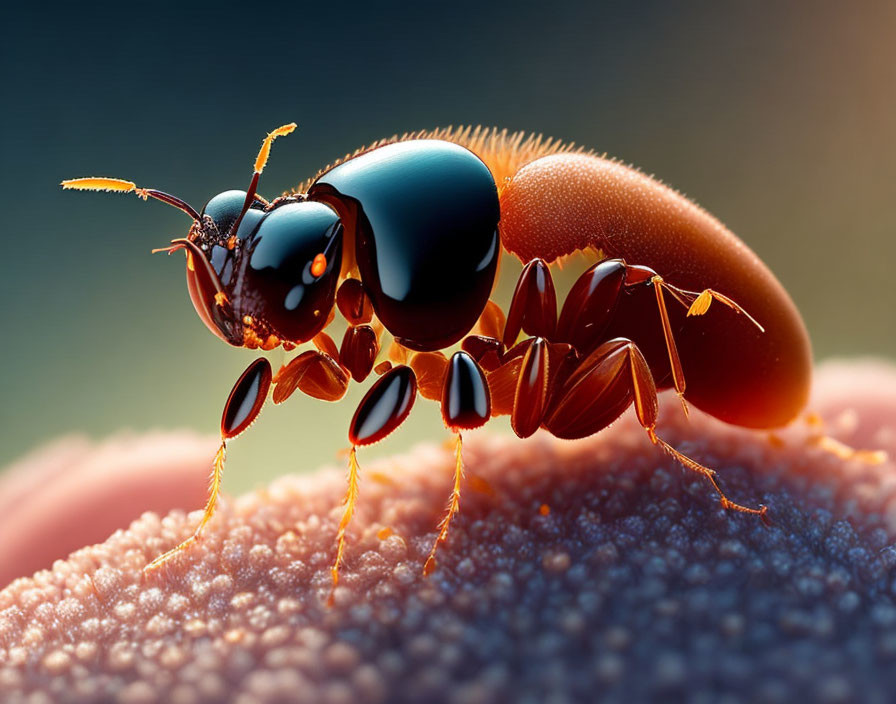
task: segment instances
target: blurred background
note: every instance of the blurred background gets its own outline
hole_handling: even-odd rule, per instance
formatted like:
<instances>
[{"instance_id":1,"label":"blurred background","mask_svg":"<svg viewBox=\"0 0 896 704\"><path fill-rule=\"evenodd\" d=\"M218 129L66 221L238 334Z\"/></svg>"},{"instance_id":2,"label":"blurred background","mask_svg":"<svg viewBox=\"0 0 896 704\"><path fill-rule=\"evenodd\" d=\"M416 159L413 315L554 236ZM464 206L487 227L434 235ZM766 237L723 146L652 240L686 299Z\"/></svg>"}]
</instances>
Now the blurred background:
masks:
<instances>
[{"instance_id":1,"label":"blurred background","mask_svg":"<svg viewBox=\"0 0 896 704\"><path fill-rule=\"evenodd\" d=\"M0 48L4 99L0 119L5 236L0 265L0 296L6 309L0 370L0 466L52 437L79 431L98 438L122 429L189 428L214 434L227 393L253 353L226 347L199 323L185 291L183 257L150 256L149 250L187 232L188 219L172 208L124 195L62 192L59 180L91 174L121 177L175 194L199 208L213 193L246 186L261 137L275 126L295 120L300 130L276 144L259 191L275 196L349 150L392 133L451 124L482 124L541 132L607 152L662 178L717 215L771 266L806 317L817 359L847 355L895 356L896 334L892 269L896 247L896 3L743 3L514 3L501 7L475 3L302 3L252 7L226 3L200 10L183 3L171 13L154 4L18 4L5 11ZM337 461L353 410L370 380L337 405L297 396L282 407L269 406L250 434L233 444L225 489L237 493L275 476ZM368 458L446 436L436 404L420 402L406 428L361 455Z\"/></svg>"}]
</instances>

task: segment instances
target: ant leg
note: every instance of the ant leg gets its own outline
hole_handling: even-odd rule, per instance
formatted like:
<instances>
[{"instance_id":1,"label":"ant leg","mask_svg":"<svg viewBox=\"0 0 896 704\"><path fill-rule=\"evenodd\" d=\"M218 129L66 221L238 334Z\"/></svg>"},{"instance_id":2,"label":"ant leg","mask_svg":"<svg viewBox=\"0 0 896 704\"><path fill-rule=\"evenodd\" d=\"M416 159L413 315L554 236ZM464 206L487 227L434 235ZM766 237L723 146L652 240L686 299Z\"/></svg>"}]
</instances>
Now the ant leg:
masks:
<instances>
[{"instance_id":1,"label":"ant leg","mask_svg":"<svg viewBox=\"0 0 896 704\"><path fill-rule=\"evenodd\" d=\"M359 279L347 278L338 288L336 296L336 304L339 310L349 325L359 325L371 323L374 316L371 300Z\"/></svg>"},{"instance_id":2,"label":"ant leg","mask_svg":"<svg viewBox=\"0 0 896 704\"><path fill-rule=\"evenodd\" d=\"M477 361L480 368L485 371L491 397L491 416L510 415L514 432L520 437L528 437L538 429L554 406L554 396L564 388L565 381L580 364L579 355L572 345L566 342L555 343L539 338L527 338L499 356L501 344L499 340L472 336L465 339L461 347Z\"/></svg>"},{"instance_id":3,"label":"ant leg","mask_svg":"<svg viewBox=\"0 0 896 704\"><path fill-rule=\"evenodd\" d=\"M144 567L144 573L148 573L156 569L198 540L204 527L215 511L226 455L226 443L222 438L222 442L214 458L212 472L209 484L209 494L202 519L193 533L185 540L173 548L158 556Z\"/></svg>"},{"instance_id":4,"label":"ant leg","mask_svg":"<svg viewBox=\"0 0 896 704\"><path fill-rule=\"evenodd\" d=\"M349 373L328 353L315 350L307 350L293 359L286 365L280 368L273 380L274 388L272 399L275 404L284 403L297 389L316 399L328 401L338 401L345 395L350 381ZM318 337L329 341L328 349L336 355L335 343L322 333Z\"/></svg>"},{"instance_id":5,"label":"ant leg","mask_svg":"<svg viewBox=\"0 0 896 704\"><path fill-rule=\"evenodd\" d=\"M409 357L409 364L413 370L416 378L419 392L422 397L430 400L439 401L442 396L449 361L441 351L432 352L410 352Z\"/></svg>"},{"instance_id":6,"label":"ant leg","mask_svg":"<svg viewBox=\"0 0 896 704\"><path fill-rule=\"evenodd\" d=\"M252 362L239 378L232 389L225 405L221 423L221 444L214 458L209 488L209 493L203 516L193 534L177 546L157 557L144 568L145 573L157 568L200 538L202 530L212 517L216 508L226 456L226 443L246 430L258 416L265 401L271 384L272 374L269 362L263 357Z\"/></svg>"},{"instance_id":7,"label":"ant leg","mask_svg":"<svg viewBox=\"0 0 896 704\"><path fill-rule=\"evenodd\" d=\"M349 462L348 485L343 501L344 509L337 532L337 547L335 560L331 570L333 589L338 585L339 577L339 567L342 561L345 544L345 534L354 512L354 507L359 491L359 468L356 455L357 449L353 444L349 453Z\"/></svg>"},{"instance_id":8,"label":"ant leg","mask_svg":"<svg viewBox=\"0 0 896 704\"><path fill-rule=\"evenodd\" d=\"M857 449L830 436L822 434L815 434L808 439L808 443L821 449L845 461L856 460L867 465L874 466L886 462L889 454L884 450Z\"/></svg>"},{"instance_id":9,"label":"ant leg","mask_svg":"<svg viewBox=\"0 0 896 704\"><path fill-rule=\"evenodd\" d=\"M654 287L675 389L686 415L689 410L684 398L686 387L684 374L672 331L663 295L663 280L650 268L639 266L630 266L621 259L607 259L589 268L576 282L571 289L561 311L557 332L557 339L568 341L581 351L586 351L601 338L612 318L624 289L648 283Z\"/></svg>"},{"instance_id":10,"label":"ant leg","mask_svg":"<svg viewBox=\"0 0 896 704\"><path fill-rule=\"evenodd\" d=\"M550 387L550 374L549 353L546 341L538 336L531 343L526 351L518 374L511 416L512 428L517 436L524 438L531 436L540 426L547 406Z\"/></svg>"},{"instance_id":11,"label":"ant leg","mask_svg":"<svg viewBox=\"0 0 896 704\"><path fill-rule=\"evenodd\" d=\"M699 294L676 287L666 282L662 277L649 267L634 265L626 265L626 287L647 283L653 287L655 294L673 379L675 389L686 415L688 415L688 407L684 398L686 384L683 369L673 335L663 292L667 291L680 303L688 309L687 316L705 314L713 299L720 301L738 313L742 314L763 333L765 329L740 306L731 299L711 289L706 289Z\"/></svg>"},{"instance_id":12,"label":"ant leg","mask_svg":"<svg viewBox=\"0 0 896 704\"><path fill-rule=\"evenodd\" d=\"M571 439L586 437L609 425L630 405L634 404L638 420L654 444L658 445L684 466L706 477L718 494L724 508L758 515L767 523L765 506L755 509L740 505L727 498L718 483L716 472L698 463L680 452L657 436L655 429L658 412L658 403L655 382L645 359L635 343L625 338L617 338L601 345L584 360L556 392L544 420L546 427L557 437Z\"/></svg>"},{"instance_id":13,"label":"ant leg","mask_svg":"<svg viewBox=\"0 0 896 704\"><path fill-rule=\"evenodd\" d=\"M456 435L456 457L453 490L446 509L446 513L439 525L439 533L433 544L423 569L424 576L428 576L434 571L436 564L435 554L439 544L447 538L451 520L459 509L461 487L463 478L462 437L461 430L478 428L486 423L491 415L491 402L489 388L483 372L475 360L467 352L459 351L454 354L449 361L441 398L441 408L444 422Z\"/></svg>"},{"instance_id":14,"label":"ant leg","mask_svg":"<svg viewBox=\"0 0 896 704\"><path fill-rule=\"evenodd\" d=\"M766 525L770 525L767 515L767 507L761 504L758 509L744 506L728 499L719 484L717 473L683 454L657 436L655 429L658 407L655 383L646 361L635 343L629 342L625 348L628 357L634 403L638 420L647 433L652 443L659 446L684 466L704 476L710 483L718 495L723 508L759 516Z\"/></svg>"},{"instance_id":15,"label":"ant leg","mask_svg":"<svg viewBox=\"0 0 896 704\"><path fill-rule=\"evenodd\" d=\"M469 335L462 340L461 345L462 350L468 353L480 366L484 371L489 372L495 371L502 363L501 356L504 350L503 344L498 337L478 335Z\"/></svg>"},{"instance_id":16,"label":"ant leg","mask_svg":"<svg viewBox=\"0 0 896 704\"><path fill-rule=\"evenodd\" d=\"M832 437L826 433L824 420L815 412L805 415L805 423L812 431L807 440L808 444L815 446L845 461L856 460L864 464L873 466L881 464L888 459L888 453L884 450L857 449L843 442Z\"/></svg>"},{"instance_id":17,"label":"ant leg","mask_svg":"<svg viewBox=\"0 0 896 704\"><path fill-rule=\"evenodd\" d=\"M351 374L353 379L359 383L364 381L373 369L374 363L380 348L377 335L373 327L368 324L353 326L349 324L344 335L339 352L339 361Z\"/></svg>"},{"instance_id":18,"label":"ant leg","mask_svg":"<svg viewBox=\"0 0 896 704\"><path fill-rule=\"evenodd\" d=\"M673 384L686 415L689 410L685 400L686 384L684 372L673 334L664 296L664 290L689 309L689 315L705 313L710 300L719 300L745 316L762 330L761 326L731 299L710 289L698 294L670 285L655 271L645 266L627 264L621 259L607 259L589 268L573 285L562 308L557 329L557 339L568 342L582 352L588 351L599 341L610 323L623 290L645 285L653 287L672 374Z\"/></svg>"},{"instance_id":19,"label":"ant leg","mask_svg":"<svg viewBox=\"0 0 896 704\"><path fill-rule=\"evenodd\" d=\"M671 368L674 386L685 415L689 417L689 409L684 397L686 384L683 370L677 348L672 332L667 309L663 295L663 280L658 274L651 278L651 283L654 288L661 320L664 337Z\"/></svg>"},{"instance_id":20,"label":"ant leg","mask_svg":"<svg viewBox=\"0 0 896 704\"><path fill-rule=\"evenodd\" d=\"M528 335L553 339L557 324L557 303L555 289L548 265L543 259L533 259L523 268L517 283L507 316L503 334L503 343L508 349L514 345L522 329Z\"/></svg>"},{"instance_id":21,"label":"ant leg","mask_svg":"<svg viewBox=\"0 0 896 704\"><path fill-rule=\"evenodd\" d=\"M401 365L388 370L372 385L359 404L352 419L348 435L351 446L349 457L349 475L348 486L344 499L344 510L337 534L336 556L331 571L334 591L339 582L339 571L345 548L345 534L352 517L358 493L359 471L356 454L357 447L374 443L384 438L400 426L408 416L416 399L417 385L413 370L407 366Z\"/></svg>"},{"instance_id":22,"label":"ant leg","mask_svg":"<svg viewBox=\"0 0 896 704\"><path fill-rule=\"evenodd\" d=\"M659 281L681 304L687 308L687 316L704 315L708 310L713 300L719 301L739 314L743 315L762 332L766 332L764 327L744 309L730 298L712 289L705 289L700 293L684 290L666 283L660 277Z\"/></svg>"},{"instance_id":23,"label":"ant leg","mask_svg":"<svg viewBox=\"0 0 896 704\"><path fill-rule=\"evenodd\" d=\"M456 433L456 459L453 490L446 509L446 513L439 525L439 533L432 546L423 568L423 575L429 577L435 569L436 565L435 555L439 544L446 540L452 518L459 510L461 487L464 475L464 468L462 454L462 433L457 429Z\"/></svg>"},{"instance_id":24,"label":"ant leg","mask_svg":"<svg viewBox=\"0 0 896 704\"><path fill-rule=\"evenodd\" d=\"M564 380L554 381L549 407L544 415L543 425L556 437L564 439L575 439L587 437L610 425L632 404L632 386L627 373L628 358L626 350L631 341L625 338L615 338L600 345L590 354L579 362L575 369ZM656 414L656 394L643 396L644 407L640 412L646 417Z\"/></svg>"},{"instance_id":25,"label":"ant leg","mask_svg":"<svg viewBox=\"0 0 896 704\"><path fill-rule=\"evenodd\" d=\"M491 397L492 411L492 416L503 415L509 415L513 412L515 395L523 359L523 356L516 356L510 360L500 361L496 368L487 370L487 379ZM484 368L483 360L479 361L480 367Z\"/></svg>"},{"instance_id":26,"label":"ant leg","mask_svg":"<svg viewBox=\"0 0 896 704\"><path fill-rule=\"evenodd\" d=\"M506 325L506 317L503 311L499 305L490 299L487 302L484 309L472 331L475 335L492 338L501 339Z\"/></svg>"},{"instance_id":27,"label":"ant leg","mask_svg":"<svg viewBox=\"0 0 896 704\"><path fill-rule=\"evenodd\" d=\"M683 409L685 416L689 416L689 409L684 397L686 386L683 368L672 331L668 313L663 293L664 289L669 290L678 301L684 303L683 299L679 297L677 289L673 291L657 273L648 267L636 265L636 266L625 265L625 284L626 288L647 283L652 286L654 290L664 338L672 374L673 383L675 390Z\"/></svg>"}]
</instances>

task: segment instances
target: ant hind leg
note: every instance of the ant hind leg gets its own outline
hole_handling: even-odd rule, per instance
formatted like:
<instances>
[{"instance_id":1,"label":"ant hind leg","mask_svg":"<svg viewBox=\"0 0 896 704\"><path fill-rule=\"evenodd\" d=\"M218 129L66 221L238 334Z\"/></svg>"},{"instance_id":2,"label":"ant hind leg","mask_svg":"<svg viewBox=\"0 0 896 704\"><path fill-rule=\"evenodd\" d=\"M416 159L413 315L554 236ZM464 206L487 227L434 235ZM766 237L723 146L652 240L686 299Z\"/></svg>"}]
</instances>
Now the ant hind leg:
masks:
<instances>
[{"instance_id":1,"label":"ant hind leg","mask_svg":"<svg viewBox=\"0 0 896 704\"><path fill-rule=\"evenodd\" d=\"M884 450L857 449L833 437L827 433L825 421L816 413L808 413L804 419L811 432L807 440L807 444L817 447L845 461L855 460L869 466L879 465L887 461L888 453Z\"/></svg>"},{"instance_id":2,"label":"ant hind leg","mask_svg":"<svg viewBox=\"0 0 896 704\"><path fill-rule=\"evenodd\" d=\"M771 525L767 516L767 507L761 504L759 508L752 508L734 502L726 496L719 483L716 471L706 467L675 449L656 434L655 428L658 410L655 383L646 361L637 346L629 341L627 349L635 408L638 420L647 433L652 443L660 447L685 467L702 475L708 480L718 495L724 509L757 515L767 525Z\"/></svg>"}]
</instances>

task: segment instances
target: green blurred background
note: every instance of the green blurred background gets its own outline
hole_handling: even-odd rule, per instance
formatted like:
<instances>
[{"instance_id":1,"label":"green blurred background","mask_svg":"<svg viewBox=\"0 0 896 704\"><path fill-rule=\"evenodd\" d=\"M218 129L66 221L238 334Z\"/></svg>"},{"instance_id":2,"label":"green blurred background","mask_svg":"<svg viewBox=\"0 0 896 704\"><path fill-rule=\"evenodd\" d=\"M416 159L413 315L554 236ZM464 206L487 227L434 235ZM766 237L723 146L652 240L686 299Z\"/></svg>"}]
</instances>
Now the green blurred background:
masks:
<instances>
[{"instance_id":1,"label":"green blurred background","mask_svg":"<svg viewBox=\"0 0 896 704\"><path fill-rule=\"evenodd\" d=\"M125 196L61 192L59 180L84 175L113 175L176 194L198 207L215 192L246 185L260 140L269 129L295 119L298 132L276 143L260 192L276 195L350 149L396 132L450 124L478 123L538 131L608 152L661 177L715 213L760 254L791 292L811 331L817 360L836 355L894 355L896 344L892 267L896 254L896 3L801 2L589 4L515 3L504 6L454 3L408 5L325 3L279 4L261 8L220 3L209 9L142 4L20 4L5 11L0 44L4 101L0 114L5 235L0 290L6 309L0 374L0 465L57 435L82 431L99 438L121 429L180 428L215 433L223 399L253 353L229 348L207 332L188 303L181 257L150 256L149 250L185 233L189 221L175 209ZM354 388L344 403L326 404L301 396L266 412L250 434L233 445L226 488L234 493L274 476L334 461L361 390ZM421 439L445 437L436 405L422 402L406 428L362 456L395 452Z\"/></svg>"}]
</instances>

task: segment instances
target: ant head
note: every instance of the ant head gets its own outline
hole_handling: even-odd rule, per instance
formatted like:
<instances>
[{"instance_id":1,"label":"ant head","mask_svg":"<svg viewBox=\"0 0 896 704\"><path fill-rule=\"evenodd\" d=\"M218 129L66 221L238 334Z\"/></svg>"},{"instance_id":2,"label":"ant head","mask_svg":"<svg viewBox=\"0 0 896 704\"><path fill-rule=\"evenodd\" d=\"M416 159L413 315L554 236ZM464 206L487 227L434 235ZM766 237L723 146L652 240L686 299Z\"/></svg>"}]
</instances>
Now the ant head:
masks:
<instances>
[{"instance_id":1,"label":"ant head","mask_svg":"<svg viewBox=\"0 0 896 704\"><path fill-rule=\"evenodd\" d=\"M187 237L172 240L170 246L152 251L185 251L188 292L199 317L213 333L231 345L271 349L285 342L296 343L310 339L324 327L333 308L341 261L342 227L336 212L324 205L298 198L272 209L256 192L259 177L267 161L273 140L294 131L296 124L290 123L267 134L258 155L248 191L229 190L213 197L200 212L178 198L154 189L139 188L133 182L106 178L88 178L62 181L63 188L133 192L144 200L151 197L178 208L194 219Z\"/></svg>"},{"instance_id":2,"label":"ant head","mask_svg":"<svg viewBox=\"0 0 896 704\"><path fill-rule=\"evenodd\" d=\"M192 300L200 316L213 331L231 344L270 349L284 342L297 343L311 339L326 325L334 304L342 257L342 226L336 211L323 204L298 198L279 202L275 208L268 208L256 202L244 213L242 208L246 193L242 191L227 191L213 197L202 210L201 218L186 241L193 245L189 255L195 257L197 249L207 261L216 277L216 289L206 288L198 277L192 281L188 258L188 283ZM214 318L212 312L225 315L225 320ZM180 248L182 241L172 242L172 247Z\"/></svg>"}]
</instances>

